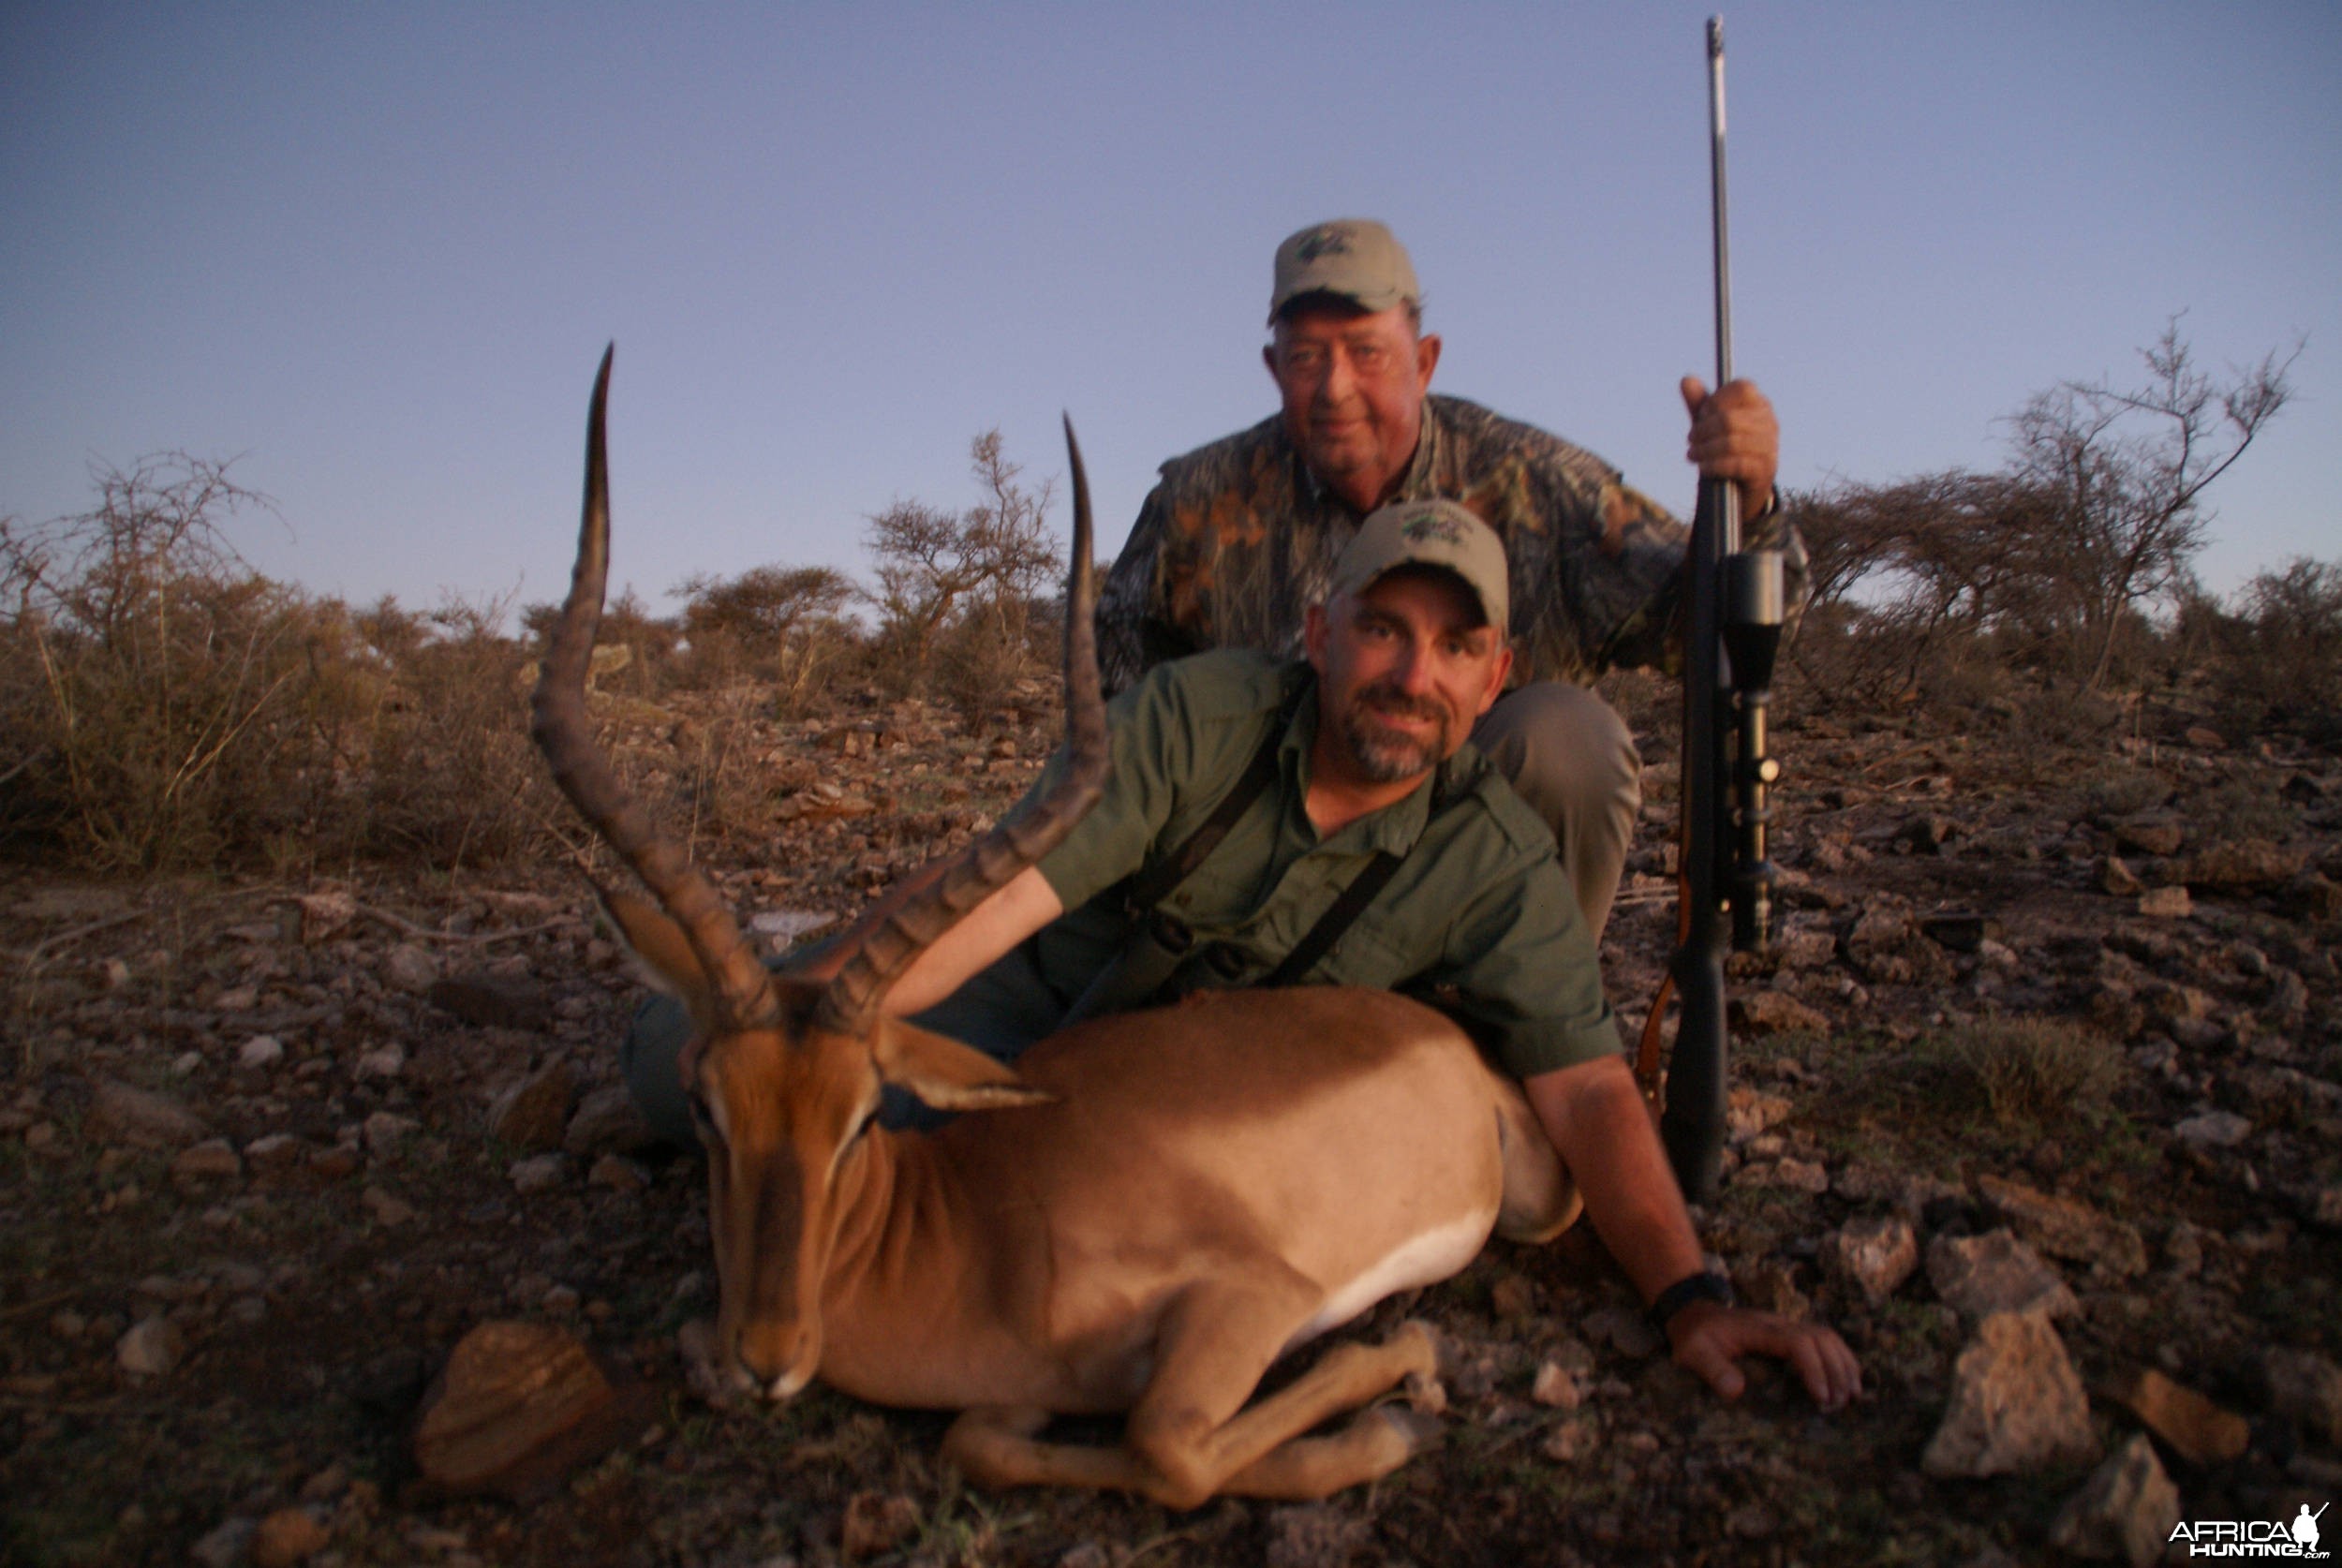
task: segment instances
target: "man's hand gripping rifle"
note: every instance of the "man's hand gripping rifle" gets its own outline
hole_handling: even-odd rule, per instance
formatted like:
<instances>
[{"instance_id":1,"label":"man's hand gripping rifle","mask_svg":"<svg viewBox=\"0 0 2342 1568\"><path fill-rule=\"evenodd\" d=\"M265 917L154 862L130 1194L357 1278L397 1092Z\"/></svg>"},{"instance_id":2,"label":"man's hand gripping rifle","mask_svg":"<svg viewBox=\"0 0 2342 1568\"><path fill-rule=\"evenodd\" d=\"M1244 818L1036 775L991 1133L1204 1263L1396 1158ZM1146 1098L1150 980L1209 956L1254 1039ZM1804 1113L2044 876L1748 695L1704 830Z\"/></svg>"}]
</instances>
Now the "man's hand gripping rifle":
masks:
<instances>
[{"instance_id":1,"label":"man's hand gripping rifle","mask_svg":"<svg viewBox=\"0 0 2342 1568\"><path fill-rule=\"evenodd\" d=\"M1706 1202L1716 1189L1727 1106L1727 1028L1723 969L1727 949L1762 952L1771 939L1773 869L1767 853L1768 791L1780 768L1767 754L1766 706L1785 613L1780 553L1742 547L1738 493L1729 480L1702 478L1685 568L1686 645L1682 762L1678 944L1645 1031L1638 1069L1647 1093L1664 1104L1659 1129L1679 1183L1691 1202ZM1727 200L1723 34L1720 16L1708 22L1717 388L1732 380ZM1680 999L1679 1027L1663 1090L1657 1069L1658 1032L1670 985Z\"/></svg>"}]
</instances>

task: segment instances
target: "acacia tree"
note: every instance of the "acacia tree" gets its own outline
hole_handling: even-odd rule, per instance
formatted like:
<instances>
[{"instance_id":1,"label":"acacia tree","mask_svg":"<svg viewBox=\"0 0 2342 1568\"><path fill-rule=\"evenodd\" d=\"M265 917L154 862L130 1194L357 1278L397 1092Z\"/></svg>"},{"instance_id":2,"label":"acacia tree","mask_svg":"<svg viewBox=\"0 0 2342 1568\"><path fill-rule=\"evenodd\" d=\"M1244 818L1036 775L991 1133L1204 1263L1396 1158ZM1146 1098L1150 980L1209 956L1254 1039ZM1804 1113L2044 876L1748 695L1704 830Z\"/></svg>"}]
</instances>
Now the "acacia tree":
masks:
<instances>
[{"instance_id":1,"label":"acacia tree","mask_svg":"<svg viewBox=\"0 0 2342 1568\"><path fill-rule=\"evenodd\" d=\"M986 498L963 511L953 512L915 500L902 500L869 517L867 540L879 585L875 599L882 615L881 635L914 672L927 668L941 632L977 622L994 635L1002 653L1021 648L1030 621L1031 601L1059 573L1059 555L1043 520L1055 494L1053 480L1030 489L1021 483L1022 466L1007 461L997 428L971 440L971 470Z\"/></svg>"},{"instance_id":2,"label":"acacia tree","mask_svg":"<svg viewBox=\"0 0 2342 1568\"><path fill-rule=\"evenodd\" d=\"M2058 557L2053 576L2066 596L2054 612L2073 635L2078 660L2086 660L2086 685L2096 690L2106 678L2126 613L2178 586L2212 520L2202 493L2235 463L2292 395L2288 373L2302 350L2299 341L2281 359L2275 350L2220 382L2196 365L2174 316L2155 345L2141 351L2148 375L2144 384L2129 391L2100 382L2068 382L2036 395L2013 420L2014 475L2053 496L2058 510Z\"/></svg>"}]
</instances>

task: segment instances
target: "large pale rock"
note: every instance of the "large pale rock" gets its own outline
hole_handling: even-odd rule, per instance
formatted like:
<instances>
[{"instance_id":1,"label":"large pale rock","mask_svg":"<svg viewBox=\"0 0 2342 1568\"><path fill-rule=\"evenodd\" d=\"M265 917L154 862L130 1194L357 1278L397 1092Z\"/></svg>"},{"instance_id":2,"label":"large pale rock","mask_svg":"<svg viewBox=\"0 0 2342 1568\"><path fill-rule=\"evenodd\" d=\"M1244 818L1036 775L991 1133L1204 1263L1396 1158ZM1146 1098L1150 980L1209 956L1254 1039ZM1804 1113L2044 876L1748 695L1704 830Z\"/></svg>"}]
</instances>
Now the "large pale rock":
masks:
<instances>
[{"instance_id":1,"label":"large pale rock","mask_svg":"<svg viewBox=\"0 0 2342 1568\"><path fill-rule=\"evenodd\" d=\"M2045 1316L2036 1313L1998 1313L1985 1319L1955 1364L1953 1391L1943 1420L1922 1456L1922 1469L1930 1475L1980 1477L2096 1457L2097 1446L2090 1424L2087 1396L2064 1345Z\"/></svg>"},{"instance_id":2,"label":"large pale rock","mask_svg":"<svg viewBox=\"0 0 2342 1568\"><path fill-rule=\"evenodd\" d=\"M115 1081L100 1079L94 1084L92 1100L84 1123L84 1131L100 1143L129 1145L143 1147L181 1147L211 1137L213 1132L201 1118L170 1098Z\"/></svg>"},{"instance_id":3,"label":"large pale rock","mask_svg":"<svg viewBox=\"0 0 2342 1568\"><path fill-rule=\"evenodd\" d=\"M565 1064L556 1063L535 1072L505 1088L492 1100L489 1111L490 1135L511 1147L535 1151L557 1150L562 1146L574 1094L573 1077Z\"/></svg>"},{"instance_id":4,"label":"large pale rock","mask_svg":"<svg viewBox=\"0 0 2342 1568\"><path fill-rule=\"evenodd\" d=\"M557 1330L509 1320L482 1324L459 1341L437 1384L427 1394L414 1437L414 1459L425 1479L452 1492L494 1491L515 1496L548 1484L614 1439L613 1419L624 1403L578 1339Z\"/></svg>"},{"instance_id":5,"label":"large pale rock","mask_svg":"<svg viewBox=\"0 0 2342 1568\"><path fill-rule=\"evenodd\" d=\"M1970 1319L1979 1321L1995 1313L2038 1311L2055 1319L2079 1311L2079 1301L2052 1265L2005 1228L1976 1236L1936 1236L1927 1250L1927 1273L1938 1298Z\"/></svg>"},{"instance_id":6,"label":"large pale rock","mask_svg":"<svg viewBox=\"0 0 2342 1568\"><path fill-rule=\"evenodd\" d=\"M1979 1187L1987 1203L2024 1238L2050 1255L2099 1267L2118 1277L2130 1278L2145 1271L2147 1261L2143 1240L2134 1227L2111 1218L2076 1200L2046 1193L1994 1175L1979 1177Z\"/></svg>"},{"instance_id":7,"label":"large pale rock","mask_svg":"<svg viewBox=\"0 0 2342 1568\"><path fill-rule=\"evenodd\" d=\"M1825 1269L1855 1285L1873 1306L1886 1301L1917 1270L1920 1257L1912 1225L1899 1217L1867 1217L1856 1219L1824 1239L1820 1257Z\"/></svg>"},{"instance_id":8,"label":"large pale rock","mask_svg":"<svg viewBox=\"0 0 2342 1568\"><path fill-rule=\"evenodd\" d=\"M2201 1468L2225 1463L2241 1456L2250 1440L2246 1420L2154 1369L2148 1368L2116 1383L2109 1391L2112 1398L2125 1406L2184 1459Z\"/></svg>"},{"instance_id":9,"label":"large pale rock","mask_svg":"<svg viewBox=\"0 0 2342 1568\"><path fill-rule=\"evenodd\" d=\"M2159 1560L2181 1516L2180 1495L2158 1461L2152 1443L2143 1433L2134 1433L2062 1507L2051 1528L2050 1544L2063 1551L2083 1559L2126 1561L2133 1568L2146 1568Z\"/></svg>"}]
</instances>

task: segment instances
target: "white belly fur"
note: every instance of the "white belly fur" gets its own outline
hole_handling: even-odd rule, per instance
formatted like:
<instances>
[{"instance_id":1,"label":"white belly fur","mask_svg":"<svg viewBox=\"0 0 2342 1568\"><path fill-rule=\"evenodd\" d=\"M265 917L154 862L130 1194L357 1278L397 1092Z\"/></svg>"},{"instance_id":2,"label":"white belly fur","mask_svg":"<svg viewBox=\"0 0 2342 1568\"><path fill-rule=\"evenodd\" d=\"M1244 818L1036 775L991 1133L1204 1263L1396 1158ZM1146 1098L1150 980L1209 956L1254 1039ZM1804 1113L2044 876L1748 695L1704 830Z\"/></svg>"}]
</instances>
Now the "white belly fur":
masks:
<instances>
[{"instance_id":1,"label":"white belly fur","mask_svg":"<svg viewBox=\"0 0 2342 1568\"><path fill-rule=\"evenodd\" d=\"M1491 1232L1496 1211L1490 1208L1411 1237L1359 1275L1333 1288L1317 1311L1290 1337L1281 1354L1285 1354L1363 1313L1380 1300L1397 1292L1443 1280L1456 1274L1475 1258Z\"/></svg>"}]
</instances>

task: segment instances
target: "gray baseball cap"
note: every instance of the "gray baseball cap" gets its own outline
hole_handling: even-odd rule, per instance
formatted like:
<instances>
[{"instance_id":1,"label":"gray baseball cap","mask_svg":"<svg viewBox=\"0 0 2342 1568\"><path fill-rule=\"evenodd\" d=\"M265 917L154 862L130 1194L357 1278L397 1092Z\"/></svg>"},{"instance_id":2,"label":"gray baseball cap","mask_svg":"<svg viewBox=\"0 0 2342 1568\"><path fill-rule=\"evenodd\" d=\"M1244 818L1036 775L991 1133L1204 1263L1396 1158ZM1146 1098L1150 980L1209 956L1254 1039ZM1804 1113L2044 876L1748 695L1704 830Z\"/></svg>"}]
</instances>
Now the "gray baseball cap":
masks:
<instances>
[{"instance_id":1,"label":"gray baseball cap","mask_svg":"<svg viewBox=\"0 0 2342 1568\"><path fill-rule=\"evenodd\" d=\"M1335 563L1331 587L1334 594L1358 594L1396 568L1416 564L1443 570L1458 577L1475 595L1489 624L1506 633L1509 628L1508 568L1501 537L1469 510L1450 499L1393 502L1367 517Z\"/></svg>"},{"instance_id":2,"label":"gray baseball cap","mask_svg":"<svg viewBox=\"0 0 2342 1568\"><path fill-rule=\"evenodd\" d=\"M1371 219L1345 218L1312 225L1288 237L1277 249L1269 321L1271 325L1292 299L1323 290L1350 300L1371 312L1421 300L1411 259L1386 225Z\"/></svg>"}]
</instances>

